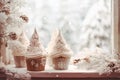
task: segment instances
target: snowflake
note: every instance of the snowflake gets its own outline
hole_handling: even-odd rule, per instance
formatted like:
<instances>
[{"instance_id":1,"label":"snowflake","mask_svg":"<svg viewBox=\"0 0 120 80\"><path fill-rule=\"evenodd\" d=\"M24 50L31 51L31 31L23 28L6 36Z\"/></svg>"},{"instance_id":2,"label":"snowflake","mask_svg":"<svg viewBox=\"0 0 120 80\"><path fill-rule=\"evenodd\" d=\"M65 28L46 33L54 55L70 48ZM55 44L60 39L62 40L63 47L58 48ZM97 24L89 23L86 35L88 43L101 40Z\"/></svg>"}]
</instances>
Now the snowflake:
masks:
<instances>
[{"instance_id":1,"label":"snowflake","mask_svg":"<svg viewBox=\"0 0 120 80\"><path fill-rule=\"evenodd\" d=\"M37 62L35 65L36 69L39 65Z\"/></svg>"},{"instance_id":2,"label":"snowflake","mask_svg":"<svg viewBox=\"0 0 120 80\"><path fill-rule=\"evenodd\" d=\"M40 65L41 63L41 65L45 65L46 59L47 58L42 58L41 61Z\"/></svg>"},{"instance_id":3,"label":"snowflake","mask_svg":"<svg viewBox=\"0 0 120 80\"><path fill-rule=\"evenodd\" d=\"M34 65L35 63L33 59L31 62L31 65Z\"/></svg>"}]
</instances>

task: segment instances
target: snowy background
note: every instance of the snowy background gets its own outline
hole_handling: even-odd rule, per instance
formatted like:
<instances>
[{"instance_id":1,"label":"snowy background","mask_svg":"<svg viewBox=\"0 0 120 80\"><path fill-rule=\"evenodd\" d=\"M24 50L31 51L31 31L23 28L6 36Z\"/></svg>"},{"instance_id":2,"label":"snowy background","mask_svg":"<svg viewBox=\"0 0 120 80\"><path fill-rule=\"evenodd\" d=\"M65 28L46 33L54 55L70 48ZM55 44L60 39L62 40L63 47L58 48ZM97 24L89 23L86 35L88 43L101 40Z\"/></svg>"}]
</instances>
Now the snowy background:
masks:
<instances>
[{"instance_id":1,"label":"snowy background","mask_svg":"<svg viewBox=\"0 0 120 80\"><path fill-rule=\"evenodd\" d=\"M109 51L111 50L111 0L28 0L26 8L23 9L23 11L27 12L29 18L29 22L26 26L25 29L28 37L30 38L32 34L35 27L36 27L40 37L40 39L44 46L47 48L47 44L49 43L51 37L51 33L57 28L62 30L63 35L65 38L67 42L75 53L79 53L82 49L87 47L88 48L101 47Z\"/></svg>"}]
</instances>

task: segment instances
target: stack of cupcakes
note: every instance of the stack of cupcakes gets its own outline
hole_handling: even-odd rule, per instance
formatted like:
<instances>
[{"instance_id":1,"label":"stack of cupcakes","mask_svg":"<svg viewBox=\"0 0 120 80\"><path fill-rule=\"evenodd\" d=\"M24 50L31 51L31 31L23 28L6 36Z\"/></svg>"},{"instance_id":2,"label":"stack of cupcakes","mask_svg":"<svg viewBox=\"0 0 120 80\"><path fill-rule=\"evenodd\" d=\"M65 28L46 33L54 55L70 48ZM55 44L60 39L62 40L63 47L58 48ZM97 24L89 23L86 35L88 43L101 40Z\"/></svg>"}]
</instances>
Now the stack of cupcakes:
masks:
<instances>
[{"instance_id":1,"label":"stack of cupcakes","mask_svg":"<svg viewBox=\"0 0 120 80\"><path fill-rule=\"evenodd\" d=\"M46 51L45 50L39 41L39 37L37 32L36 29L35 29L30 41L30 45L28 46L26 58L27 70L30 71L44 71L45 70L46 58Z\"/></svg>"}]
</instances>

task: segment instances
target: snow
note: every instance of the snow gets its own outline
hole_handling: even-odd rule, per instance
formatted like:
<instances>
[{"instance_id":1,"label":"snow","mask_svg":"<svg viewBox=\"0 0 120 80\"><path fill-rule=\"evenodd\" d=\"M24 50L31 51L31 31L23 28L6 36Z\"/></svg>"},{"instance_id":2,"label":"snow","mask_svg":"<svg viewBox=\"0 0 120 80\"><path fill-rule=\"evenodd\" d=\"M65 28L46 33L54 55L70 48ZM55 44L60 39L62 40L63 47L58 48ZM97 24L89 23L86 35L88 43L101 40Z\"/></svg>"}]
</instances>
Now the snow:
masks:
<instances>
[{"instance_id":1,"label":"snow","mask_svg":"<svg viewBox=\"0 0 120 80\"><path fill-rule=\"evenodd\" d=\"M28 4L29 6L29 13L28 15L30 20L28 24L25 28L28 36L29 38L32 34L30 33L33 32L34 28L36 27L39 32L39 36L41 37L41 42L43 43L44 47L47 47L48 42L49 43L51 36L50 34L54 31L55 28L61 29L66 40L68 44L70 44L71 47L75 54L80 52L83 48L88 47L93 47L93 48L97 46L106 48L109 52L111 49L111 45L109 45L111 41L111 18L111 0L70 0L48 0L34 0L36 1L29 0ZM100 23L98 20L98 19L101 21ZM33 12L30 12L31 11Z\"/></svg>"},{"instance_id":2,"label":"snow","mask_svg":"<svg viewBox=\"0 0 120 80\"><path fill-rule=\"evenodd\" d=\"M0 22L5 23L5 20L9 17L5 16L5 13L0 13L1 18L0 16Z\"/></svg>"},{"instance_id":3,"label":"snow","mask_svg":"<svg viewBox=\"0 0 120 80\"><path fill-rule=\"evenodd\" d=\"M15 68L15 66L13 65L8 65L4 67L0 67L0 72L2 72L5 76L6 74L6 79L9 80L31 80L31 76L27 71L25 68Z\"/></svg>"},{"instance_id":4,"label":"snow","mask_svg":"<svg viewBox=\"0 0 120 80\"><path fill-rule=\"evenodd\" d=\"M8 41L9 47L10 50L11 48L13 56L25 56L26 52L26 47L23 45L18 41L16 40L14 41L10 40L12 41Z\"/></svg>"},{"instance_id":5,"label":"snow","mask_svg":"<svg viewBox=\"0 0 120 80\"><path fill-rule=\"evenodd\" d=\"M74 63L72 64L77 65L75 66L79 69L91 70L95 70L101 74L104 73L119 72L120 72L119 67L120 69L119 63L120 65L120 60L118 59L119 55L116 55L116 51L114 54L110 54L105 51L104 49L97 48L93 50L89 49L85 49L82 51L80 52L82 53L77 54L74 58ZM117 58L114 56L118 56Z\"/></svg>"}]
</instances>

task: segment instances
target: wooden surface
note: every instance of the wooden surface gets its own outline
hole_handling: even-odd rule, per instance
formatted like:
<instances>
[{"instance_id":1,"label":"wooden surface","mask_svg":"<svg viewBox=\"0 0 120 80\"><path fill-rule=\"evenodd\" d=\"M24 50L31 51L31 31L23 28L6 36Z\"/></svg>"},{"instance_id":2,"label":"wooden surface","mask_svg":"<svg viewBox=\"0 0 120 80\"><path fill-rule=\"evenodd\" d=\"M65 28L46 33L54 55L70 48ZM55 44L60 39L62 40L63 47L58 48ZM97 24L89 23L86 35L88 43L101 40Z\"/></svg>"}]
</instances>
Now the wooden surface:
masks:
<instances>
[{"instance_id":1,"label":"wooden surface","mask_svg":"<svg viewBox=\"0 0 120 80\"><path fill-rule=\"evenodd\" d=\"M85 79L81 78L77 79L73 78L59 79L54 78L50 79L44 79L46 78L38 79L34 79L36 78L32 79L33 80L120 80L120 79L116 78L83 78Z\"/></svg>"},{"instance_id":2,"label":"wooden surface","mask_svg":"<svg viewBox=\"0 0 120 80\"><path fill-rule=\"evenodd\" d=\"M119 17L120 13L120 0L112 0L112 23L111 21L112 25L112 45L113 51L114 49L117 50L119 53L120 51L120 15Z\"/></svg>"},{"instance_id":3,"label":"wooden surface","mask_svg":"<svg viewBox=\"0 0 120 80\"><path fill-rule=\"evenodd\" d=\"M54 73L46 72L41 72L37 73L38 72L34 73L29 73L31 74L33 78L40 78L38 77L43 78L108 78L106 77L111 78L120 78L120 73L113 73L109 75L107 74L99 75L99 73L87 73L73 72L68 72L70 73L65 72L61 73L63 72L59 73L55 72Z\"/></svg>"},{"instance_id":4,"label":"wooden surface","mask_svg":"<svg viewBox=\"0 0 120 80\"><path fill-rule=\"evenodd\" d=\"M118 17L117 15L118 19L118 50L120 53L120 15L119 17L120 13L120 0L118 0ZM115 16L116 16L116 15L115 14Z\"/></svg>"},{"instance_id":5,"label":"wooden surface","mask_svg":"<svg viewBox=\"0 0 120 80\"><path fill-rule=\"evenodd\" d=\"M112 25L112 47L113 49L117 49L117 51L119 47L118 46L118 13L119 15L118 11L119 7L118 9L118 1L120 0L112 0L112 18L111 16L112 20L112 23L111 21Z\"/></svg>"},{"instance_id":6,"label":"wooden surface","mask_svg":"<svg viewBox=\"0 0 120 80\"><path fill-rule=\"evenodd\" d=\"M80 73L74 72L76 73L72 72L74 73L66 73L68 72L64 73L66 72L62 73L56 73L58 72L54 73L48 73L42 72L40 73L31 73L32 77L32 80L49 80L47 79L52 80L120 80L120 73L113 73L109 75L103 74L105 75L100 75L97 73Z\"/></svg>"},{"instance_id":7,"label":"wooden surface","mask_svg":"<svg viewBox=\"0 0 120 80\"><path fill-rule=\"evenodd\" d=\"M31 71L30 75L31 74L33 78L40 78L38 77L43 78L108 78L106 77L111 78L120 78L120 73L113 73L109 75L108 74L100 75L98 74L100 73L87 73L73 72L69 72L68 73L66 72L61 73L63 72L60 73L54 72L55 73L45 72L38 72L40 73L36 72L32 73Z\"/></svg>"},{"instance_id":8,"label":"wooden surface","mask_svg":"<svg viewBox=\"0 0 120 80\"><path fill-rule=\"evenodd\" d=\"M58 72L51 73L49 72L34 72L32 73L33 72L30 73L32 77L32 80L49 80L47 79L52 80L120 80L120 73L113 73L109 75L105 74L104 75L100 75L97 73L85 73L71 72L72 73L68 72L70 73L64 72L65 73L60 72L62 73ZM0 80L6 80L5 75L1 74L0 75Z\"/></svg>"}]
</instances>

